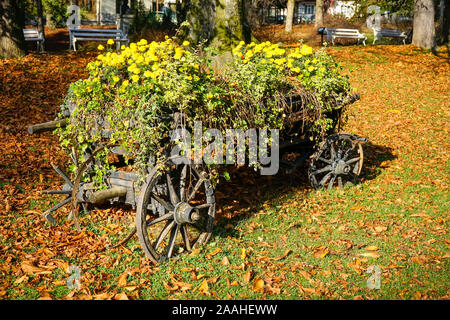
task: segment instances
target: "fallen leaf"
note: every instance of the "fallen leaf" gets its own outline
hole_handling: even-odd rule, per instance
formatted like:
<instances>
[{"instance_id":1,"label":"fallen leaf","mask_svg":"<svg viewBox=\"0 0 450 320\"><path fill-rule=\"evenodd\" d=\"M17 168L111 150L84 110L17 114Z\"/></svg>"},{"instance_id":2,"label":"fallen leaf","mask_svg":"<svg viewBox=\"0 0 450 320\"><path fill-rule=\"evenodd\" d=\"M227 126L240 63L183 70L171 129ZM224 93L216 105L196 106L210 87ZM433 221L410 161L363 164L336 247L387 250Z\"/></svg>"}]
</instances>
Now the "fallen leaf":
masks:
<instances>
[{"instance_id":1,"label":"fallen leaf","mask_svg":"<svg viewBox=\"0 0 450 320\"><path fill-rule=\"evenodd\" d=\"M124 272L119 276L118 281L118 286L120 287L124 287L128 284L127 283L128 272L126 271Z\"/></svg>"},{"instance_id":2,"label":"fallen leaf","mask_svg":"<svg viewBox=\"0 0 450 320\"><path fill-rule=\"evenodd\" d=\"M228 265L230 264L229 259L225 256L220 263L222 265Z\"/></svg>"},{"instance_id":3,"label":"fallen leaf","mask_svg":"<svg viewBox=\"0 0 450 320\"><path fill-rule=\"evenodd\" d=\"M53 272L42 268L34 266L32 262L30 261L23 261L21 265L22 270L26 273L33 274L50 274Z\"/></svg>"},{"instance_id":4,"label":"fallen leaf","mask_svg":"<svg viewBox=\"0 0 450 320\"><path fill-rule=\"evenodd\" d=\"M247 283L249 283L251 279L252 275L252 271L247 271L249 272L246 272L243 276L244 281Z\"/></svg>"},{"instance_id":5,"label":"fallen leaf","mask_svg":"<svg viewBox=\"0 0 450 320\"><path fill-rule=\"evenodd\" d=\"M211 294L209 292L209 288L208 283L205 278L202 283L198 289L198 291L206 295L207 295Z\"/></svg>"},{"instance_id":6,"label":"fallen leaf","mask_svg":"<svg viewBox=\"0 0 450 320\"><path fill-rule=\"evenodd\" d=\"M126 293L119 293L115 295L114 298L116 300L129 300L129 299Z\"/></svg>"},{"instance_id":7,"label":"fallen leaf","mask_svg":"<svg viewBox=\"0 0 450 320\"><path fill-rule=\"evenodd\" d=\"M256 278L253 283L253 285L252 289L254 292L258 292L262 293L264 290L265 285L264 280L263 280L260 278Z\"/></svg>"},{"instance_id":8,"label":"fallen leaf","mask_svg":"<svg viewBox=\"0 0 450 320\"><path fill-rule=\"evenodd\" d=\"M218 248L214 250L206 255L207 258L210 258L215 255L221 252L223 250L220 248Z\"/></svg>"}]
</instances>

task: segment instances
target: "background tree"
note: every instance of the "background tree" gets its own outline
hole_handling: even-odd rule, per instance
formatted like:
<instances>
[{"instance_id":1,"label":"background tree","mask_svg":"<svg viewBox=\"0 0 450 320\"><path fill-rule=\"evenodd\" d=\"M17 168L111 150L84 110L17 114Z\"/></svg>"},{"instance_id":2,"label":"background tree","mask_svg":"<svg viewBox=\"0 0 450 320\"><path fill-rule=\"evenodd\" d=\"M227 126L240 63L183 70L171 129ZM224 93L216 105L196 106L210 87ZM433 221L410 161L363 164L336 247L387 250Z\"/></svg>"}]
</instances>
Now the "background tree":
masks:
<instances>
[{"instance_id":1,"label":"background tree","mask_svg":"<svg viewBox=\"0 0 450 320\"><path fill-rule=\"evenodd\" d=\"M321 27L323 26L324 14L324 0L316 0L315 20L315 27Z\"/></svg>"},{"instance_id":2,"label":"background tree","mask_svg":"<svg viewBox=\"0 0 450 320\"><path fill-rule=\"evenodd\" d=\"M37 10L37 14L38 30L42 35L44 38L45 39L44 23L43 14L43 10L42 1L40 0L35 0ZM41 49L44 50L43 46Z\"/></svg>"},{"instance_id":3,"label":"background tree","mask_svg":"<svg viewBox=\"0 0 450 320\"><path fill-rule=\"evenodd\" d=\"M292 32L293 21L295 5L295 0L287 0L287 9L286 14L285 31L287 32Z\"/></svg>"},{"instance_id":4,"label":"background tree","mask_svg":"<svg viewBox=\"0 0 450 320\"><path fill-rule=\"evenodd\" d=\"M440 45L448 43L449 38L450 20L450 1L447 1L441 0L439 10L440 8L439 27L438 37L437 41Z\"/></svg>"},{"instance_id":5,"label":"background tree","mask_svg":"<svg viewBox=\"0 0 450 320\"><path fill-rule=\"evenodd\" d=\"M434 49L436 44L435 37L435 31L434 20L435 12L434 7L433 0L415 0L414 7L413 33L412 42L415 45L427 49Z\"/></svg>"},{"instance_id":6,"label":"background tree","mask_svg":"<svg viewBox=\"0 0 450 320\"><path fill-rule=\"evenodd\" d=\"M20 56L24 56L25 46L25 42L22 30L24 26L24 12L21 1L11 0L0 0L0 56L7 58Z\"/></svg>"},{"instance_id":7,"label":"background tree","mask_svg":"<svg viewBox=\"0 0 450 320\"><path fill-rule=\"evenodd\" d=\"M251 38L251 34L249 26L246 20L243 0L192 0L186 1L187 9L186 19L189 24L189 37L192 42L197 43L205 41L210 46L218 48L221 50L227 50L240 41L244 41L249 42Z\"/></svg>"}]
</instances>

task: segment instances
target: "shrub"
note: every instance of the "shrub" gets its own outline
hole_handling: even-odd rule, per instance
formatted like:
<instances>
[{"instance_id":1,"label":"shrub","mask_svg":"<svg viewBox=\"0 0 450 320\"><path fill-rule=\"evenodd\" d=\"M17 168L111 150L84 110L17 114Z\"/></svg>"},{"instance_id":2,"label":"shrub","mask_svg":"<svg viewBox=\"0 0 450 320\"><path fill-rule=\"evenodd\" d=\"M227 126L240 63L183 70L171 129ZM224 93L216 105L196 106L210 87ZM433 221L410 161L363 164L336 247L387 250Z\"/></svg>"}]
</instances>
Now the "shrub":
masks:
<instances>
[{"instance_id":1,"label":"shrub","mask_svg":"<svg viewBox=\"0 0 450 320\"><path fill-rule=\"evenodd\" d=\"M98 145L106 140L101 131L106 127L111 133L109 143L118 143L129 152L129 157L134 159L134 165L138 171L147 167L153 157L161 154L173 126L173 120L168 116L176 112L185 114L187 127L193 128L193 121L201 120L206 127L224 130L228 128L275 128L284 129L289 112L293 112L286 103L285 96L291 94L300 95L309 118L309 129L322 136L331 125L326 112L350 93L350 86L346 77L339 74L339 66L322 50L314 52L312 48L305 45L289 51L269 42L245 45L242 41L233 51L233 61L220 72L214 71L211 65L210 53L206 55L202 48L192 49L188 41L178 44L168 37L165 41L148 43L145 39L122 48L120 52L107 51L99 55L97 60L87 65L90 72L89 78L80 80L72 84L62 110L63 112L74 103L78 105L72 112L69 123L65 128L59 130L60 138L64 147L76 145L80 154L93 145ZM111 39L107 46L114 46Z\"/></svg>"}]
</instances>

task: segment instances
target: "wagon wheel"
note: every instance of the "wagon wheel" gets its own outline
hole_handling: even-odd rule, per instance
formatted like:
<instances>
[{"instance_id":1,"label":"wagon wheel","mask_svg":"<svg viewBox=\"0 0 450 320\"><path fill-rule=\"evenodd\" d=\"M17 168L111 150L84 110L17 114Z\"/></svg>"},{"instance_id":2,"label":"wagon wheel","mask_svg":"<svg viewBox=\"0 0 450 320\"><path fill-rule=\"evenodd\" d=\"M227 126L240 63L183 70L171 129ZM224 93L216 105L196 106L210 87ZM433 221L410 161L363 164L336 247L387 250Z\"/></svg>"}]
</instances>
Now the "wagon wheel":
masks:
<instances>
[{"instance_id":1,"label":"wagon wheel","mask_svg":"<svg viewBox=\"0 0 450 320\"><path fill-rule=\"evenodd\" d=\"M61 195L65 195L67 197L58 203L54 206L44 212L43 215L46 220L51 223L55 223L56 221L52 215L52 211L53 212L66 205L72 203L72 196L74 187L74 183L66 173L61 169L52 163L51 164L52 168L62 177L65 183L60 190L46 190L39 192L43 194ZM71 157L74 164L78 169L79 166L78 161L75 152L73 147ZM85 212L87 208L84 203L81 203ZM69 217L72 215L70 213Z\"/></svg>"},{"instance_id":2,"label":"wagon wheel","mask_svg":"<svg viewBox=\"0 0 450 320\"><path fill-rule=\"evenodd\" d=\"M316 189L325 188L331 189L335 186L342 188L347 185L352 185L356 183L357 179L360 174L363 163L363 150L360 142L354 135L343 133L329 136L321 145L316 153L312 155L308 172L308 176L312 186Z\"/></svg>"},{"instance_id":3,"label":"wagon wheel","mask_svg":"<svg viewBox=\"0 0 450 320\"><path fill-rule=\"evenodd\" d=\"M184 252L189 252L193 249L203 245L208 241L211 235L215 213L215 200L213 187L207 177L207 173L199 167L188 164L176 164L181 157L170 157L164 164L153 168L141 190L137 208L136 225L139 240L145 254L153 261L158 263Z\"/></svg>"},{"instance_id":4,"label":"wagon wheel","mask_svg":"<svg viewBox=\"0 0 450 320\"><path fill-rule=\"evenodd\" d=\"M81 184L85 184L87 182L81 182L81 178L86 175L91 178L91 174L93 171L93 165L95 161L94 156L106 147L116 146L114 145L109 145L105 146L101 146L93 151L90 149L85 152L83 156L85 160L83 163L79 164L74 148L72 148L71 158L77 169L77 174L73 182L65 172L53 164L51 164L54 170L62 177L65 182L61 190L49 190L41 191L41 193L46 194L66 195L66 198L43 213L44 218L51 223L57 222L51 213L68 204L72 206L72 209L67 219L74 219L75 225L77 225L76 215L78 208L77 204L81 204L84 212L87 212L87 205L85 201L80 201L83 197L80 192L80 188ZM77 208L76 212L72 211L75 207Z\"/></svg>"}]
</instances>

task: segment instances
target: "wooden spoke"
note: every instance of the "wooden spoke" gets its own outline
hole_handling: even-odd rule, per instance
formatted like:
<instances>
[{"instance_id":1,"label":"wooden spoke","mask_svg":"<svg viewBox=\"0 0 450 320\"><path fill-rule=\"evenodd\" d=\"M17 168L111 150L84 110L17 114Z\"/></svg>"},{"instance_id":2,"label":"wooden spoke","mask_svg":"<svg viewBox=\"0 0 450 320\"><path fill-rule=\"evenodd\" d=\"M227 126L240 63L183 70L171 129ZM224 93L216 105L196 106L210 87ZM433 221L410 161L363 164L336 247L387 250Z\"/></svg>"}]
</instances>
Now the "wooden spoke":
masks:
<instances>
[{"instance_id":1,"label":"wooden spoke","mask_svg":"<svg viewBox=\"0 0 450 320\"><path fill-rule=\"evenodd\" d=\"M196 206L196 209L200 210L202 209L209 208L214 204L210 203L205 203L207 204L201 204L203 205Z\"/></svg>"},{"instance_id":2,"label":"wooden spoke","mask_svg":"<svg viewBox=\"0 0 450 320\"><path fill-rule=\"evenodd\" d=\"M173 205L168 203L160 197L158 196L153 192L151 197L153 198L159 203L167 210L169 211L173 211L174 210L174 206Z\"/></svg>"},{"instance_id":3,"label":"wooden spoke","mask_svg":"<svg viewBox=\"0 0 450 320\"><path fill-rule=\"evenodd\" d=\"M176 224L174 220L170 221L167 221L167 222L164 228L161 232L156 241L154 247L156 249L160 246L164 239L175 224Z\"/></svg>"},{"instance_id":4,"label":"wooden spoke","mask_svg":"<svg viewBox=\"0 0 450 320\"><path fill-rule=\"evenodd\" d=\"M310 174L315 175L326 172L331 171L332 168L331 165L329 165L321 169L315 171Z\"/></svg>"},{"instance_id":5,"label":"wooden spoke","mask_svg":"<svg viewBox=\"0 0 450 320\"><path fill-rule=\"evenodd\" d=\"M196 193L202 184L203 182L204 181L200 178L197 182L189 196L186 200L186 202L187 202L191 201L194 197Z\"/></svg>"},{"instance_id":6,"label":"wooden spoke","mask_svg":"<svg viewBox=\"0 0 450 320\"><path fill-rule=\"evenodd\" d=\"M358 157L355 157L357 158L353 158L347 161L346 160L346 164L348 164L348 165L356 162L360 160L362 158Z\"/></svg>"},{"instance_id":7,"label":"wooden spoke","mask_svg":"<svg viewBox=\"0 0 450 320\"><path fill-rule=\"evenodd\" d=\"M150 226L165 220L173 219L173 212L171 212L152 220L147 222L147 226Z\"/></svg>"},{"instance_id":8,"label":"wooden spoke","mask_svg":"<svg viewBox=\"0 0 450 320\"><path fill-rule=\"evenodd\" d=\"M328 173L320 180L319 185L324 186L331 176L333 174L330 172Z\"/></svg>"},{"instance_id":9,"label":"wooden spoke","mask_svg":"<svg viewBox=\"0 0 450 320\"><path fill-rule=\"evenodd\" d=\"M184 201L186 196L186 189L185 191L186 184L187 166L188 165L184 165L184 166L181 173L180 184L180 201Z\"/></svg>"},{"instance_id":10,"label":"wooden spoke","mask_svg":"<svg viewBox=\"0 0 450 320\"><path fill-rule=\"evenodd\" d=\"M171 232L169 242L167 249L167 256L169 259L172 255L175 243L176 238L180 227L177 223L172 229Z\"/></svg>"},{"instance_id":11,"label":"wooden spoke","mask_svg":"<svg viewBox=\"0 0 450 320\"><path fill-rule=\"evenodd\" d=\"M334 182L336 178L336 176L333 176L330 181L328 185L328 190L331 190L333 188Z\"/></svg>"},{"instance_id":12,"label":"wooden spoke","mask_svg":"<svg viewBox=\"0 0 450 320\"><path fill-rule=\"evenodd\" d=\"M326 159L322 157L318 157L318 161L319 160L331 165L332 164L332 160Z\"/></svg>"},{"instance_id":13,"label":"wooden spoke","mask_svg":"<svg viewBox=\"0 0 450 320\"><path fill-rule=\"evenodd\" d=\"M189 239L187 231L187 227L186 225L182 225L180 231L183 238L183 240L185 244L186 250L189 252L191 252L192 248L191 249L191 244Z\"/></svg>"},{"instance_id":14,"label":"wooden spoke","mask_svg":"<svg viewBox=\"0 0 450 320\"><path fill-rule=\"evenodd\" d=\"M177 195L173 185L172 182L172 180L169 173L167 173L166 176L167 180L167 184L170 198L171 203L174 205L175 205L180 202L178 195Z\"/></svg>"}]
</instances>

